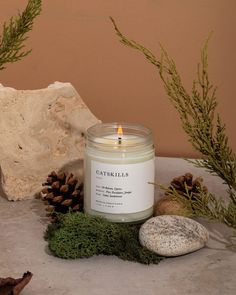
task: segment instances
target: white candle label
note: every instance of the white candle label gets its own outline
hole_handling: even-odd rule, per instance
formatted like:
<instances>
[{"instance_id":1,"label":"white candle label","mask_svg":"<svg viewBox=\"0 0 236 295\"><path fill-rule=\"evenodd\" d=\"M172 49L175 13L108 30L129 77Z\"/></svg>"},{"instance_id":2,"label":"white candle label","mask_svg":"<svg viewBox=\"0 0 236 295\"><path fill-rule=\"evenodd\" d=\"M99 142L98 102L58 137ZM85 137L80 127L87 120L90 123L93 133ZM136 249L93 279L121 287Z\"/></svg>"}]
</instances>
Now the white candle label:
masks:
<instances>
[{"instance_id":1,"label":"white candle label","mask_svg":"<svg viewBox=\"0 0 236 295\"><path fill-rule=\"evenodd\" d=\"M101 163L97 161L91 161L91 209L101 212L119 214L134 213L146 210L153 206L154 200L154 185L148 182L154 182L154 174L155 166L154 159L145 162L130 164L115 164Z\"/></svg>"}]
</instances>

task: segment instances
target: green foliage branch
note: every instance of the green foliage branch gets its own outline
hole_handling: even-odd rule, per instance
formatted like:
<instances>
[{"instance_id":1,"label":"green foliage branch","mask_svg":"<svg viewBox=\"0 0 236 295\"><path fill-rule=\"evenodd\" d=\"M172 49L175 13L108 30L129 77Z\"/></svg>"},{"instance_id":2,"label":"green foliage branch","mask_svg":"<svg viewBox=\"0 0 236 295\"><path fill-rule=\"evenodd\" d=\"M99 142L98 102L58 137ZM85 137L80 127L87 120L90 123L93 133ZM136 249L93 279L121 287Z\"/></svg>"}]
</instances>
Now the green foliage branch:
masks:
<instances>
[{"instance_id":1,"label":"green foliage branch","mask_svg":"<svg viewBox=\"0 0 236 295\"><path fill-rule=\"evenodd\" d=\"M223 124L219 114L216 111L217 104L216 97L216 88L210 82L208 74L208 49L209 37L206 41L201 53L201 61L198 65L197 70L197 77L193 82L191 93L188 92L184 86L180 75L173 59L171 59L165 49L161 45L161 56L159 60L151 51L135 41L128 38L119 30L113 18L110 18L121 43L125 45L141 52L149 62L156 66L165 89L170 101L177 110L181 120L183 129L189 137L189 141L196 150L202 154L202 159L191 161L195 166L205 168L211 173L219 176L228 187L228 199L226 203L222 200L214 195L202 189L198 199L194 199L188 193L187 188L185 196L178 194L174 188L164 188L168 193L181 202L187 202L194 210L195 214L222 222L236 229L236 157L229 145L227 136L225 130L225 124Z\"/></svg>"},{"instance_id":2,"label":"green foliage branch","mask_svg":"<svg viewBox=\"0 0 236 295\"><path fill-rule=\"evenodd\" d=\"M107 255L115 255L121 259L147 264L151 263L156 264L163 260L164 258L148 250L140 245L139 240L139 231L140 225L118 224L110 222L103 218L98 216L92 216L79 212L75 213L68 213L59 215L59 222L49 225L44 237L48 241L49 249L55 256L66 259L85 258L100 254Z\"/></svg>"},{"instance_id":3,"label":"green foliage branch","mask_svg":"<svg viewBox=\"0 0 236 295\"><path fill-rule=\"evenodd\" d=\"M32 30L34 19L40 14L41 10L41 0L29 0L27 5L23 12L19 13L17 17L12 17L9 22L3 24L3 29L2 34L0 38L0 70L5 69L5 64L15 62L21 59L29 54L32 50L24 50L25 47L24 42L29 38L25 35L31 30Z\"/></svg>"},{"instance_id":4,"label":"green foliage branch","mask_svg":"<svg viewBox=\"0 0 236 295\"><path fill-rule=\"evenodd\" d=\"M192 216L198 216L208 218L209 220L216 221L224 223L228 226L236 230L236 205L230 200L227 205L226 202L220 198L218 198L213 194L207 191L201 186L198 187L198 195L197 199L194 194L190 192L186 183L185 184L185 191L181 194L172 186L168 187L161 185L155 184L166 192L170 196L175 200L182 203L183 207L187 209L191 217Z\"/></svg>"}]
</instances>

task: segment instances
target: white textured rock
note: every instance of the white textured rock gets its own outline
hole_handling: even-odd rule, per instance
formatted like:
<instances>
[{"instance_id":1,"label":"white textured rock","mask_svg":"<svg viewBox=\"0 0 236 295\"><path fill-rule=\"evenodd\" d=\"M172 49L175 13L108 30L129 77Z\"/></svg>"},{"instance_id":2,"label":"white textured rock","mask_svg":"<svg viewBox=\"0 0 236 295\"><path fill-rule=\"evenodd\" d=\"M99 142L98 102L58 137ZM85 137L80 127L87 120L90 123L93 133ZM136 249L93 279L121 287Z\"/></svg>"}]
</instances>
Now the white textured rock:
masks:
<instances>
[{"instance_id":1,"label":"white textured rock","mask_svg":"<svg viewBox=\"0 0 236 295\"><path fill-rule=\"evenodd\" d=\"M139 234L140 243L145 247L150 250L160 255L167 256L177 256L189 253L197 250L203 247L206 243L209 237L207 229L199 223L189 218L184 217L180 216L168 215L164 215L160 216L154 217L147 221L141 226Z\"/></svg>"},{"instance_id":2,"label":"white textured rock","mask_svg":"<svg viewBox=\"0 0 236 295\"><path fill-rule=\"evenodd\" d=\"M84 134L87 128L99 121L89 110L79 95L70 83L64 83L56 82L44 89L34 90L18 90L0 85L0 150L1 182L0 195L4 195L10 200L16 200L30 198L40 191L42 182L50 171L71 168L69 170L81 175L84 146Z\"/></svg>"}]
</instances>

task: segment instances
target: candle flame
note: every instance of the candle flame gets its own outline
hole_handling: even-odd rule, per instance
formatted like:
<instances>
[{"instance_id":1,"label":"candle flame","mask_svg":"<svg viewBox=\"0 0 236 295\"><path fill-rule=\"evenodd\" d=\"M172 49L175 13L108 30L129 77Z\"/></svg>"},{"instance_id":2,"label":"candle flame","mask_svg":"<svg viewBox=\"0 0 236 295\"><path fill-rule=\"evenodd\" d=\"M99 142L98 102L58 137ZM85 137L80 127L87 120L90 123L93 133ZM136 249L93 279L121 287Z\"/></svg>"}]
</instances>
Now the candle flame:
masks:
<instances>
[{"instance_id":1,"label":"candle flame","mask_svg":"<svg viewBox=\"0 0 236 295\"><path fill-rule=\"evenodd\" d=\"M117 131L118 137L122 137L123 133L123 130L121 126L119 126Z\"/></svg>"}]
</instances>

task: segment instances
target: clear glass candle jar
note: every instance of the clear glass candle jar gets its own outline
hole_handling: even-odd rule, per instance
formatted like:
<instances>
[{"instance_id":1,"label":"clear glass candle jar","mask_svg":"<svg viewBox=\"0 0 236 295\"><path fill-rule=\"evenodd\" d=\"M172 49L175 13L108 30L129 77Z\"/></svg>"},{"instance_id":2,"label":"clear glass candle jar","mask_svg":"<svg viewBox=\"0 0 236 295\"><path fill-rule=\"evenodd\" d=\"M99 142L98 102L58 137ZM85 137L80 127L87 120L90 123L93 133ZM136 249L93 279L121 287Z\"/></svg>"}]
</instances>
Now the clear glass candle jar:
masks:
<instances>
[{"instance_id":1,"label":"clear glass candle jar","mask_svg":"<svg viewBox=\"0 0 236 295\"><path fill-rule=\"evenodd\" d=\"M140 222L145 220L153 214L154 194L154 185L149 183L154 182L155 174L155 154L151 130L141 125L136 124L116 123L101 123L88 128L86 136L85 163L85 212L94 215L99 215L104 217L113 222Z\"/></svg>"}]
</instances>

